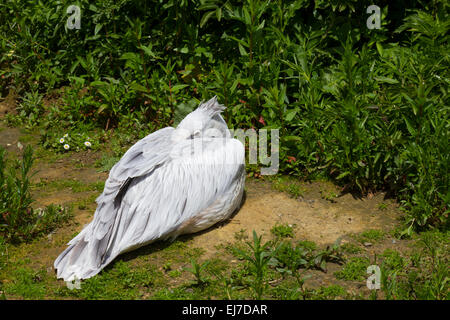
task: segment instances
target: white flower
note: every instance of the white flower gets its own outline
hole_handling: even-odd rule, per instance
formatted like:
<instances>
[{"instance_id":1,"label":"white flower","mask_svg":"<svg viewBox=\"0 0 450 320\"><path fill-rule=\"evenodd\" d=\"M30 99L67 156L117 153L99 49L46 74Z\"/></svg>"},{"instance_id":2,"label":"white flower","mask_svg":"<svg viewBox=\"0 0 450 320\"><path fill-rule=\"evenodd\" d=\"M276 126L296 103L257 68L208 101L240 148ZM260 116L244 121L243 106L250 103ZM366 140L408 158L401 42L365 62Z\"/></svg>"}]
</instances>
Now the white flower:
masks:
<instances>
[{"instance_id":1,"label":"white flower","mask_svg":"<svg viewBox=\"0 0 450 320\"><path fill-rule=\"evenodd\" d=\"M64 147L65 150L67 150L71 147L67 144L65 144Z\"/></svg>"},{"instance_id":2,"label":"white flower","mask_svg":"<svg viewBox=\"0 0 450 320\"><path fill-rule=\"evenodd\" d=\"M84 142L84 145L87 147L91 147L91 143L89 141L85 141L87 142Z\"/></svg>"},{"instance_id":3,"label":"white flower","mask_svg":"<svg viewBox=\"0 0 450 320\"><path fill-rule=\"evenodd\" d=\"M36 209L36 211L39 217L43 217L45 213L45 210L41 208L37 208L39 209Z\"/></svg>"},{"instance_id":4,"label":"white flower","mask_svg":"<svg viewBox=\"0 0 450 320\"><path fill-rule=\"evenodd\" d=\"M61 143L61 144L65 142L65 139L64 138L60 138L59 142Z\"/></svg>"},{"instance_id":5,"label":"white flower","mask_svg":"<svg viewBox=\"0 0 450 320\"><path fill-rule=\"evenodd\" d=\"M65 133L63 137L65 138L69 137L68 136L67 132L66 135Z\"/></svg>"}]
</instances>

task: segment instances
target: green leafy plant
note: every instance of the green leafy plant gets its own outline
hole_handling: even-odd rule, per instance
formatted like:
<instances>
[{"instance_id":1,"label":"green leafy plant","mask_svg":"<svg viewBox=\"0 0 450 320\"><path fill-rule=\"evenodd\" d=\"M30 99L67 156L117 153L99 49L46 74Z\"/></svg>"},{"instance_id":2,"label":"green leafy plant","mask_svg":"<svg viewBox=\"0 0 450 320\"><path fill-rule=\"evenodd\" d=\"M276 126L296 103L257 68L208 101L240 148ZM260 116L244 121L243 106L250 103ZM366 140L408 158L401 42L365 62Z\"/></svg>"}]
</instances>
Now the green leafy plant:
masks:
<instances>
[{"instance_id":1,"label":"green leafy plant","mask_svg":"<svg viewBox=\"0 0 450 320\"><path fill-rule=\"evenodd\" d=\"M203 277L202 272L209 264L210 262L211 261L207 260L201 264L199 264L193 259L191 259L191 262L192 268L188 268L186 269L194 275L196 279L196 283L197 285L201 285L205 284L208 280L208 279Z\"/></svg>"},{"instance_id":2,"label":"green leafy plant","mask_svg":"<svg viewBox=\"0 0 450 320\"><path fill-rule=\"evenodd\" d=\"M286 224L279 224L281 225L276 225L271 229L271 233L276 237L281 239L286 238L292 238L294 234L293 229L294 226Z\"/></svg>"},{"instance_id":3,"label":"green leafy plant","mask_svg":"<svg viewBox=\"0 0 450 320\"><path fill-rule=\"evenodd\" d=\"M22 161L16 160L13 166L6 167L6 151L0 147L0 236L9 242L18 243L31 240L36 237L48 233L63 223L68 221L72 215L69 209L59 206L51 205L43 209L35 210L30 206L33 201L30 191L30 172L33 162L33 151L31 145L24 148ZM15 171L18 167L18 172Z\"/></svg>"},{"instance_id":4,"label":"green leafy plant","mask_svg":"<svg viewBox=\"0 0 450 320\"><path fill-rule=\"evenodd\" d=\"M258 236L254 230L253 233L253 243L247 241L246 243L250 250L249 252L243 250L239 248L234 248L235 253L249 263L249 272L253 275L253 279L251 283L254 294L256 299L261 299L267 286L265 279L267 271L268 264L272 255L268 249L269 243L262 243L262 236Z\"/></svg>"}]
</instances>

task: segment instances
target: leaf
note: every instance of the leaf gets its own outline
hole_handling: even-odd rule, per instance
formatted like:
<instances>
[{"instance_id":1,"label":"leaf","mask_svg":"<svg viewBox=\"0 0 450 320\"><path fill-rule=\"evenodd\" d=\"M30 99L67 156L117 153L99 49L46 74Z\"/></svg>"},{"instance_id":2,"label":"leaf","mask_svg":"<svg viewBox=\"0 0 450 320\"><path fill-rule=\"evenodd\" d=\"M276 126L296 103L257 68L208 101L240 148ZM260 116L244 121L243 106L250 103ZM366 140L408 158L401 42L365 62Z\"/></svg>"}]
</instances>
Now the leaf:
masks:
<instances>
[{"instance_id":1,"label":"leaf","mask_svg":"<svg viewBox=\"0 0 450 320\"><path fill-rule=\"evenodd\" d=\"M261 24L256 28L256 31L258 31L264 28L265 22L265 20L263 20Z\"/></svg>"},{"instance_id":2,"label":"leaf","mask_svg":"<svg viewBox=\"0 0 450 320\"><path fill-rule=\"evenodd\" d=\"M205 13L202 17L200 21L200 28L202 28L207 22L211 17L212 15L213 17L214 13L216 13L215 11L210 11L206 13Z\"/></svg>"},{"instance_id":3,"label":"leaf","mask_svg":"<svg viewBox=\"0 0 450 320\"><path fill-rule=\"evenodd\" d=\"M375 80L379 82L383 82L391 84L395 84L399 83L399 81L395 79L390 78L382 76L378 76L380 77L374 77Z\"/></svg>"},{"instance_id":4,"label":"leaf","mask_svg":"<svg viewBox=\"0 0 450 320\"><path fill-rule=\"evenodd\" d=\"M107 84L108 83L98 80L94 81L89 84L92 86L106 86Z\"/></svg>"},{"instance_id":5,"label":"leaf","mask_svg":"<svg viewBox=\"0 0 450 320\"><path fill-rule=\"evenodd\" d=\"M177 92L182 89L186 87L188 87L188 85L186 84L180 84L178 85L174 85L171 89L172 91L176 93Z\"/></svg>"},{"instance_id":6,"label":"leaf","mask_svg":"<svg viewBox=\"0 0 450 320\"><path fill-rule=\"evenodd\" d=\"M222 15L222 10L219 6L216 10L216 17L219 22L221 21Z\"/></svg>"},{"instance_id":7,"label":"leaf","mask_svg":"<svg viewBox=\"0 0 450 320\"><path fill-rule=\"evenodd\" d=\"M285 141L302 141L302 139L300 137L296 136L286 136L282 139Z\"/></svg>"},{"instance_id":8,"label":"leaf","mask_svg":"<svg viewBox=\"0 0 450 320\"><path fill-rule=\"evenodd\" d=\"M236 88L239 83L240 79L235 79L231 87L230 88L230 92L233 93L234 93L234 92Z\"/></svg>"},{"instance_id":9,"label":"leaf","mask_svg":"<svg viewBox=\"0 0 450 320\"><path fill-rule=\"evenodd\" d=\"M100 30L102 29L103 25L104 24L96 24L94 32L94 35L97 35Z\"/></svg>"},{"instance_id":10,"label":"leaf","mask_svg":"<svg viewBox=\"0 0 450 320\"><path fill-rule=\"evenodd\" d=\"M148 46L141 45L140 47L144 52L147 55L153 58L160 58L155 55L155 54L151 49L152 45Z\"/></svg>"},{"instance_id":11,"label":"leaf","mask_svg":"<svg viewBox=\"0 0 450 320\"><path fill-rule=\"evenodd\" d=\"M248 25L251 25L251 19L250 14L245 6L243 9L245 23Z\"/></svg>"},{"instance_id":12,"label":"leaf","mask_svg":"<svg viewBox=\"0 0 450 320\"><path fill-rule=\"evenodd\" d=\"M70 69L70 73L73 73L77 66L79 65L80 61L78 60L74 62Z\"/></svg>"},{"instance_id":13,"label":"leaf","mask_svg":"<svg viewBox=\"0 0 450 320\"><path fill-rule=\"evenodd\" d=\"M381 57L383 57L383 52L384 54L383 48L381 43L377 41L376 43L376 47Z\"/></svg>"},{"instance_id":14,"label":"leaf","mask_svg":"<svg viewBox=\"0 0 450 320\"><path fill-rule=\"evenodd\" d=\"M345 172L344 172L339 175L338 176L336 179L339 180L350 174L351 173L347 171Z\"/></svg>"},{"instance_id":15,"label":"leaf","mask_svg":"<svg viewBox=\"0 0 450 320\"><path fill-rule=\"evenodd\" d=\"M403 118L407 127L408 130L411 135L414 136L416 135L416 131L412 125L411 124L409 120L404 116L403 117Z\"/></svg>"},{"instance_id":16,"label":"leaf","mask_svg":"<svg viewBox=\"0 0 450 320\"><path fill-rule=\"evenodd\" d=\"M241 44L242 43L238 43L238 47L241 55L243 56L247 56L248 54L247 52Z\"/></svg>"},{"instance_id":17,"label":"leaf","mask_svg":"<svg viewBox=\"0 0 450 320\"><path fill-rule=\"evenodd\" d=\"M148 89L142 85L135 82L134 82L130 84L130 88L133 89L137 91L144 92L148 92Z\"/></svg>"},{"instance_id":18,"label":"leaf","mask_svg":"<svg viewBox=\"0 0 450 320\"><path fill-rule=\"evenodd\" d=\"M100 105L100 106L97 111L98 114L101 114L104 110L108 108L108 105L107 104L104 104Z\"/></svg>"},{"instance_id":19,"label":"leaf","mask_svg":"<svg viewBox=\"0 0 450 320\"><path fill-rule=\"evenodd\" d=\"M123 54L121 54L123 55L119 58L125 60L130 60L137 61L139 58L137 54L133 52L127 52Z\"/></svg>"},{"instance_id":20,"label":"leaf","mask_svg":"<svg viewBox=\"0 0 450 320\"><path fill-rule=\"evenodd\" d=\"M290 110L286 113L285 118L286 121L289 122L294 118L297 113L297 109L292 109L294 110Z\"/></svg>"}]
</instances>

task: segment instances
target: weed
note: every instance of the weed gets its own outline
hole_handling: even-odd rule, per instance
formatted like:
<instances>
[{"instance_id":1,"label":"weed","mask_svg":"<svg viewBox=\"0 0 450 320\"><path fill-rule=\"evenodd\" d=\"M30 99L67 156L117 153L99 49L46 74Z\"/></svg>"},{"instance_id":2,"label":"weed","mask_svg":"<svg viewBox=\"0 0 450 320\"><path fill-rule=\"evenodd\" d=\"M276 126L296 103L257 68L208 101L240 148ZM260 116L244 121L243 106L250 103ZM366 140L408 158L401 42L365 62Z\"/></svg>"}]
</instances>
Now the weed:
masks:
<instances>
[{"instance_id":1,"label":"weed","mask_svg":"<svg viewBox=\"0 0 450 320\"><path fill-rule=\"evenodd\" d=\"M114 165L120 160L120 157L110 156L103 154L101 158L100 159L96 161L96 167L100 169L97 170L100 172L109 172Z\"/></svg>"},{"instance_id":2,"label":"weed","mask_svg":"<svg viewBox=\"0 0 450 320\"><path fill-rule=\"evenodd\" d=\"M294 198L298 198L302 196L303 195L305 190L303 186L298 182L292 179L287 178L282 176L276 176L278 177L272 179L272 188L278 191L285 192L287 192L290 196Z\"/></svg>"},{"instance_id":3,"label":"weed","mask_svg":"<svg viewBox=\"0 0 450 320\"><path fill-rule=\"evenodd\" d=\"M246 242L250 250L250 252L245 251L238 248L234 249L237 255L241 256L243 259L249 263L249 268L254 277L251 283L256 299L261 299L266 288L265 278L267 271L267 266L271 257L271 254L268 250L269 242L262 243L262 236L258 236L254 230L253 233L253 243Z\"/></svg>"},{"instance_id":4,"label":"weed","mask_svg":"<svg viewBox=\"0 0 450 320\"><path fill-rule=\"evenodd\" d=\"M248 237L247 233L245 229L241 229L240 231L235 233L234 235L234 239L240 241L240 240L244 240L248 239Z\"/></svg>"},{"instance_id":5,"label":"weed","mask_svg":"<svg viewBox=\"0 0 450 320\"><path fill-rule=\"evenodd\" d=\"M361 234L360 234L356 236L357 240L361 243L370 242L376 242L382 240L385 236L385 232L384 232L381 230L373 229L362 232Z\"/></svg>"},{"instance_id":6,"label":"weed","mask_svg":"<svg viewBox=\"0 0 450 320\"><path fill-rule=\"evenodd\" d=\"M0 235L4 237L7 241L15 243L32 240L34 238L47 233L69 220L72 216L71 210L60 206L50 205L43 209L35 210L30 206L33 201L30 192L30 183L29 179L31 167L34 161L32 148L28 145L24 150L22 161L16 161L15 166L19 168L19 173L17 173L14 167L6 168L5 157L5 150L0 148L0 231Z\"/></svg>"},{"instance_id":7,"label":"weed","mask_svg":"<svg viewBox=\"0 0 450 320\"><path fill-rule=\"evenodd\" d=\"M193 259L191 259L191 262L192 268L185 268L194 275L196 279L196 283L197 285L201 285L207 282L209 280L208 279L203 277L202 275L202 271L209 265L210 261L206 261L201 264L199 264Z\"/></svg>"},{"instance_id":8,"label":"weed","mask_svg":"<svg viewBox=\"0 0 450 320\"><path fill-rule=\"evenodd\" d=\"M18 267L13 273L14 281L5 285L4 288L5 293L9 295L12 294L20 296L26 299L40 299L44 298L46 290L45 280L46 278L46 273L45 269L40 269L39 271L35 271L29 268L25 267Z\"/></svg>"},{"instance_id":9,"label":"weed","mask_svg":"<svg viewBox=\"0 0 450 320\"><path fill-rule=\"evenodd\" d=\"M271 233L278 239L288 238L292 238L294 234L293 230L295 226L286 224L282 224L284 225L276 225L271 229Z\"/></svg>"},{"instance_id":10,"label":"weed","mask_svg":"<svg viewBox=\"0 0 450 320\"><path fill-rule=\"evenodd\" d=\"M362 248L358 246L353 243L346 243L342 245L341 246L342 251L343 251L349 254L357 254L362 252L363 250Z\"/></svg>"},{"instance_id":11,"label":"weed","mask_svg":"<svg viewBox=\"0 0 450 320\"><path fill-rule=\"evenodd\" d=\"M386 250L383 254L384 259L381 268L382 289L387 299L424 299L443 300L449 298L448 256L448 252L441 250L447 246L442 246L441 240L448 244L448 239L443 239L441 234L434 232L428 232L419 236L419 245L420 251L411 254L409 258L402 257L396 250Z\"/></svg>"},{"instance_id":12,"label":"weed","mask_svg":"<svg viewBox=\"0 0 450 320\"><path fill-rule=\"evenodd\" d=\"M311 295L310 299L321 300L334 300L339 298L341 299L345 299L347 295L348 295L346 291L342 286L336 285L331 285L327 287L321 287L318 289L314 290L311 294Z\"/></svg>"},{"instance_id":13,"label":"weed","mask_svg":"<svg viewBox=\"0 0 450 320\"><path fill-rule=\"evenodd\" d=\"M367 268L370 264L369 259L362 257L354 257L349 259L342 269L334 273L337 279L347 280L360 281L365 281Z\"/></svg>"}]
</instances>

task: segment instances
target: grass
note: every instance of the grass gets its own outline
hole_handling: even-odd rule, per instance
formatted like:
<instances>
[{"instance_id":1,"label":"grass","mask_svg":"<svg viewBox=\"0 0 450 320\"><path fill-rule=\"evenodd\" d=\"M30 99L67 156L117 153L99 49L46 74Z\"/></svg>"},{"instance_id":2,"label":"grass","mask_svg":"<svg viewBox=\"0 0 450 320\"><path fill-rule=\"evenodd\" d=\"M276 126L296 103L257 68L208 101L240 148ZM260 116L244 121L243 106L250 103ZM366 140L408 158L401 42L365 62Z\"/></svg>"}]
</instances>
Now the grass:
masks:
<instances>
[{"instance_id":1,"label":"grass","mask_svg":"<svg viewBox=\"0 0 450 320\"><path fill-rule=\"evenodd\" d=\"M356 236L356 238L359 242L364 244L364 243L368 242L372 243L374 242L378 242L384 239L386 235L385 231L380 230L372 229L363 232L360 234Z\"/></svg>"},{"instance_id":2,"label":"grass","mask_svg":"<svg viewBox=\"0 0 450 320\"><path fill-rule=\"evenodd\" d=\"M364 281L366 273L367 268L370 264L369 259L362 257L352 257L347 262L342 269L334 273L337 279L347 280L360 281Z\"/></svg>"},{"instance_id":3,"label":"grass","mask_svg":"<svg viewBox=\"0 0 450 320\"><path fill-rule=\"evenodd\" d=\"M24 148L22 159L14 162L9 166L7 166L6 159L6 151L0 147L0 237L5 238L8 242L15 243L30 241L50 232L56 228L68 222L72 217L72 211L68 208L63 207L59 205L50 205L42 209L34 210L31 206L33 201L30 190L30 177L32 174L31 170L34 160L32 147L28 145Z\"/></svg>"},{"instance_id":4,"label":"grass","mask_svg":"<svg viewBox=\"0 0 450 320\"><path fill-rule=\"evenodd\" d=\"M100 159L96 161L95 165L98 169L99 172L109 172L114 165L120 160L120 157L116 156L112 156L105 154L104 153Z\"/></svg>"},{"instance_id":5,"label":"grass","mask_svg":"<svg viewBox=\"0 0 450 320\"><path fill-rule=\"evenodd\" d=\"M332 202L335 202L335 198L339 197L335 187L329 185L329 182L327 182L326 186L321 188L320 191L319 190L322 199Z\"/></svg>"},{"instance_id":6,"label":"grass","mask_svg":"<svg viewBox=\"0 0 450 320\"><path fill-rule=\"evenodd\" d=\"M14 279L12 283L3 286L3 290L9 294L17 295L25 299L43 299L45 296L47 291L46 284L47 277L45 269L41 269L35 272L32 268L20 267L13 271L13 277Z\"/></svg>"},{"instance_id":7,"label":"grass","mask_svg":"<svg viewBox=\"0 0 450 320\"><path fill-rule=\"evenodd\" d=\"M73 179L56 179L58 180L46 181L41 181L37 183L33 186L35 189L39 189L45 187L45 189L49 191L53 190L70 189L73 193L78 193L90 191L102 192L104 188L104 182L102 181L93 182L89 183L85 183L81 181Z\"/></svg>"},{"instance_id":8,"label":"grass","mask_svg":"<svg viewBox=\"0 0 450 320\"><path fill-rule=\"evenodd\" d=\"M417 249L407 256L395 250L385 250L382 255L383 261L381 266L383 291L385 294L386 299L427 299L448 300L450 296L449 272L448 268L449 260L449 244L448 231L443 233L438 231L429 231L419 236L415 245Z\"/></svg>"},{"instance_id":9,"label":"grass","mask_svg":"<svg viewBox=\"0 0 450 320\"><path fill-rule=\"evenodd\" d=\"M357 245L353 243L346 243L341 246L342 251L343 251L349 254L357 254L363 252L363 249Z\"/></svg>"},{"instance_id":10,"label":"grass","mask_svg":"<svg viewBox=\"0 0 450 320\"><path fill-rule=\"evenodd\" d=\"M303 196L305 189L299 181L295 179L293 179L287 176L275 176L274 178L270 178L272 181L272 188L275 190L288 193L291 197L296 198Z\"/></svg>"},{"instance_id":11,"label":"grass","mask_svg":"<svg viewBox=\"0 0 450 320\"><path fill-rule=\"evenodd\" d=\"M271 233L277 238L281 239L286 238L292 238L294 235L294 231L295 225L283 224L279 224L281 225L276 225L271 229Z\"/></svg>"},{"instance_id":12,"label":"grass","mask_svg":"<svg viewBox=\"0 0 450 320\"><path fill-rule=\"evenodd\" d=\"M316 300L329 300L344 299L349 295L346 291L342 286L338 285L329 285L331 286L323 287L318 288L320 289L314 290L311 294L311 298L313 298Z\"/></svg>"}]
</instances>

